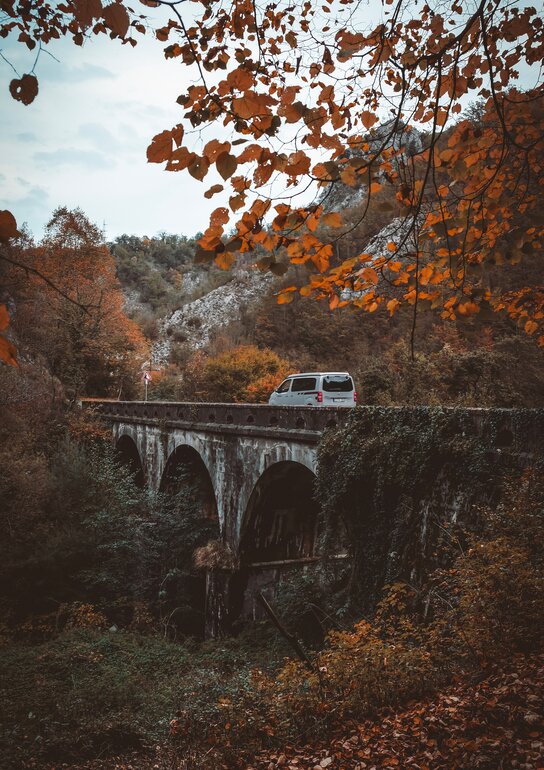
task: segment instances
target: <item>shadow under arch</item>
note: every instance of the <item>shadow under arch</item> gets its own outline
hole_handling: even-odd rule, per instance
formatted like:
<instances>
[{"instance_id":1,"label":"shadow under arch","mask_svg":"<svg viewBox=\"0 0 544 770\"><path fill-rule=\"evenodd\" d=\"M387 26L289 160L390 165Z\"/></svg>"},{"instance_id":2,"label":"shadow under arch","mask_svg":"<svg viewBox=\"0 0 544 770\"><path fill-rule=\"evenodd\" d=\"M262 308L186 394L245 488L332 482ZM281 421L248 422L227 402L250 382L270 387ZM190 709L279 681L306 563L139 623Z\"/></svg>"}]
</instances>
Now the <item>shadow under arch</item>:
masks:
<instances>
[{"instance_id":1,"label":"shadow under arch","mask_svg":"<svg viewBox=\"0 0 544 770\"><path fill-rule=\"evenodd\" d=\"M176 555L177 567L162 583L163 599L173 610L170 616L169 628L184 635L204 637L208 621L206 555L199 569L195 569L194 556L200 550L205 551L219 541L220 529L216 498L210 473L200 453L190 445L183 444L176 447L167 460L161 480L159 490L170 527L169 549Z\"/></svg>"},{"instance_id":2,"label":"shadow under arch","mask_svg":"<svg viewBox=\"0 0 544 770\"><path fill-rule=\"evenodd\" d=\"M190 489L196 497L200 506L203 517L210 519L218 519L218 514L215 493L210 474L206 465L198 451L188 445L179 445L171 454L167 461L161 480L159 490L160 492L175 493L186 487Z\"/></svg>"},{"instance_id":3,"label":"shadow under arch","mask_svg":"<svg viewBox=\"0 0 544 770\"><path fill-rule=\"evenodd\" d=\"M136 444L132 438L125 434L120 437L116 443L116 448L120 461L124 466L128 467L133 477L135 485L141 489L145 487L145 475L141 459Z\"/></svg>"},{"instance_id":4,"label":"shadow under arch","mask_svg":"<svg viewBox=\"0 0 544 770\"><path fill-rule=\"evenodd\" d=\"M314 473L303 464L292 461L281 461L272 465L261 475L250 497L244 520L244 529L240 545L240 557L242 565L301 559L314 556L319 505L314 498Z\"/></svg>"}]
</instances>

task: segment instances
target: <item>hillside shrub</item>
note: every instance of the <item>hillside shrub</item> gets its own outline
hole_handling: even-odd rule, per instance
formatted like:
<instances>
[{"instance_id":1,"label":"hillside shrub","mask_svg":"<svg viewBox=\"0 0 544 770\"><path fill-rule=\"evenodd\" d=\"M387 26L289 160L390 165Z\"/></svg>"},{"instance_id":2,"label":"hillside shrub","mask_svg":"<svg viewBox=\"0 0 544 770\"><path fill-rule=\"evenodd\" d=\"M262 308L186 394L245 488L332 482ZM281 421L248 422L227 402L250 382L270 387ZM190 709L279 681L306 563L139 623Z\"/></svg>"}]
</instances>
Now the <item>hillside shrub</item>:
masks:
<instances>
[{"instance_id":1,"label":"hillside shrub","mask_svg":"<svg viewBox=\"0 0 544 770\"><path fill-rule=\"evenodd\" d=\"M289 362L270 350L258 348L254 346L241 346L208 359L201 371L197 388L203 400L240 403L246 402L259 403L266 402L271 392L293 370Z\"/></svg>"}]
</instances>

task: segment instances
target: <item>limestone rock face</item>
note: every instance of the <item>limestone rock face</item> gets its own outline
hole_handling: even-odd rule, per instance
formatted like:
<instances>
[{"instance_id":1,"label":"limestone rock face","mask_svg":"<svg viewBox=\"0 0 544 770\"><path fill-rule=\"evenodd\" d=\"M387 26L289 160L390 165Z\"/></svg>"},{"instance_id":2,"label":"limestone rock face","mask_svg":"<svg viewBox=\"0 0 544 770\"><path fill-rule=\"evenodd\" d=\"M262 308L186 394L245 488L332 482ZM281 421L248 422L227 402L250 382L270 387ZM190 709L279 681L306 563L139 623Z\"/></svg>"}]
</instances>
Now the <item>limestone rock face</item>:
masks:
<instances>
[{"instance_id":1,"label":"limestone rock face","mask_svg":"<svg viewBox=\"0 0 544 770\"><path fill-rule=\"evenodd\" d=\"M277 280L273 275L253 269L234 270L232 279L227 283L213 290L201 297L185 304L162 322L160 338L153 347L153 360L158 364L165 363L169 355L173 338L188 345L192 350L204 348L222 328L233 322L239 320L244 310L263 298Z\"/></svg>"}]
</instances>

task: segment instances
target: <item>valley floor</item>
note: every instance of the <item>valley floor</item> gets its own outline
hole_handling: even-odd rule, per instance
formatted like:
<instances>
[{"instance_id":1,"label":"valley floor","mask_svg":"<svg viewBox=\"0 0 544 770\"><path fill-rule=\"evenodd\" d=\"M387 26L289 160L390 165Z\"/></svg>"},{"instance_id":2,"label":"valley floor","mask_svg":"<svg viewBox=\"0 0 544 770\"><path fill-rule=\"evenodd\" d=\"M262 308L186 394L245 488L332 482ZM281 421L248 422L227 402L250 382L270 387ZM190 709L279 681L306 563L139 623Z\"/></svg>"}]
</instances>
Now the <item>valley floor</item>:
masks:
<instances>
[{"instance_id":1,"label":"valley floor","mask_svg":"<svg viewBox=\"0 0 544 770\"><path fill-rule=\"evenodd\" d=\"M528 657L518 653L507 665L489 670L476 681L459 681L432 697L419 701L409 702L404 709L396 711L386 710L375 718L356 724L345 725L343 733L328 743L287 747L281 752L263 751L251 764L241 763L237 766L249 770L273 770L277 768L296 770L378 770L389 768L413 768L417 770L515 770L538 770L544 766L544 704L543 700L544 654ZM173 749L167 746L156 746L146 754L139 752L72 764L55 763L48 766L47 770L194 770L205 765L175 755ZM24 768L37 767L31 763Z\"/></svg>"}]
</instances>

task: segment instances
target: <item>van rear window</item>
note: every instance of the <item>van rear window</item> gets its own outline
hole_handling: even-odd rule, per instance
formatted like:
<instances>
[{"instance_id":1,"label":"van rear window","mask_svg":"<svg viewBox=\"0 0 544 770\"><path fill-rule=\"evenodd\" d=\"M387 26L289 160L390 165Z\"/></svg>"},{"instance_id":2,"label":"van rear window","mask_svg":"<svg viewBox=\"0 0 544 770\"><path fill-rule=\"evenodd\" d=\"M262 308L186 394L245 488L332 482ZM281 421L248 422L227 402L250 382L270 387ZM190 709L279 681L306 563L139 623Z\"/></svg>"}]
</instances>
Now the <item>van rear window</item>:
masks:
<instances>
[{"instance_id":1,"label":"van rear window","mask_svg":"<svg viewBox=\"0 0 544 770\"><path fill-rule=\"evenodd\" d=\"M323 390L327 392L350 392L354 390L353 382L350 376L328 376L323 378Z\"/></svg>"},{"instance_id":2,"label":"van rear window","mask_svg":"<svg viewBox=\"0 0 544 770\"><path fill-rule=\"evenodd\" d=\"M301 377L293 379L293 383L291 388L291 392L295 392L316 391L316 378L310 377Z\"/></svg>"}]
</instances>

